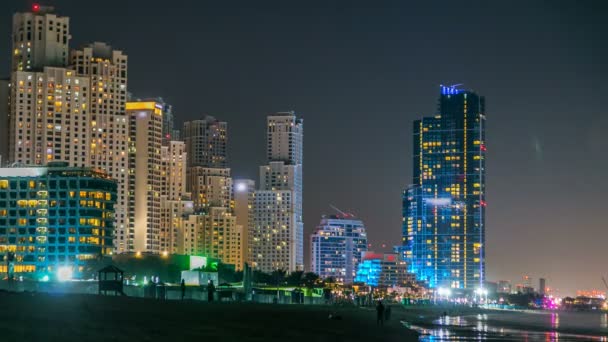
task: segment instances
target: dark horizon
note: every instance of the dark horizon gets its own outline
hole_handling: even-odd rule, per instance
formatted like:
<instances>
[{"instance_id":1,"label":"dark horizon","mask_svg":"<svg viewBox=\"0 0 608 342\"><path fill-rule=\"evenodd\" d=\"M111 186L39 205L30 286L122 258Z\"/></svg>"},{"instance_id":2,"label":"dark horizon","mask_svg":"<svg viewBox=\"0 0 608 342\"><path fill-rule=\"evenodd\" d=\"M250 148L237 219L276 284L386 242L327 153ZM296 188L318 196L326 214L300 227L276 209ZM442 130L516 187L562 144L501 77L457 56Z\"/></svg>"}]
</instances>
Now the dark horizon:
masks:
<instances>
[{"instance_id":1,"label":"dark horizon","mask_svg":"<svg viewBox=\"0 0 608 342\"><path fill-rule=\"evenodd\" d=\"M465 4L445 1L420 4L386 1L381 5L357 1L308 2L304 5L274 1L254 3L248 1L175 3L108 0L92 9L89 3L72 0L40 1L54 6L57 14L70 17L71 48L99 40L123 51L129 58L128 90L138 97L162 97L173 106L177 124L210 114L229 123L229 164L235 178L258 179L258 167L265 163L265 116L270 113L293 110L304 118L304 191L305 263L309 264L309 235L324 214L332 214L330 204L357 215L365 223L375 251L401 242L401 193L411 181L412 121L435 113L440 84L462 83L487 99L487 280L509 279L516 285L524 274L532 276L537 287L539 277L547 277L547 286L560 288L562 294L573 294L578 289L605 289L600 277L608 275L603 244L608 235L602 214L608 182L605 178L608 122L603 97L608 91L607 5L599 0L580 3L560 1L495 3L475 2ZM0 44L0 76L9 76L11 52L10 39L12 13L29 9L33 1L2 2L2 28L5 37Z\"/></svg>"}]
</instances>

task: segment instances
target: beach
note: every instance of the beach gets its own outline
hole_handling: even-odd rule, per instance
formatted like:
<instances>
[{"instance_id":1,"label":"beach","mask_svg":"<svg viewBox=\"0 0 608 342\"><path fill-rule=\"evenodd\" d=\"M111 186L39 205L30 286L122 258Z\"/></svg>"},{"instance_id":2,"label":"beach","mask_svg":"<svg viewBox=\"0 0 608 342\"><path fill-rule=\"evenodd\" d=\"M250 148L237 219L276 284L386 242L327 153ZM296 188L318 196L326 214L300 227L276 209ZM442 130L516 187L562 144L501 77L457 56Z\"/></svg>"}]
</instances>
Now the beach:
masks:
<instances>
[{"instance_id":1,"label":"beach","mask_svg":"<svg viewBox=\"0 0 608 342\"><path fill-rule=\"evenodd\" d=\"M396 320L391 320L383 327L377 327L373 308L340 307L307 305L283 305L244 303L209 303L197 301L161 301L152 299L89 295L0 292L0 322L1 340L43 341L187 341L211 340L216 341L287 341L291 342L308 341L418 341L418 334L405 328ZM328 319L330 313L340 316L339 320Z\"/></svg>"}]
</instances>

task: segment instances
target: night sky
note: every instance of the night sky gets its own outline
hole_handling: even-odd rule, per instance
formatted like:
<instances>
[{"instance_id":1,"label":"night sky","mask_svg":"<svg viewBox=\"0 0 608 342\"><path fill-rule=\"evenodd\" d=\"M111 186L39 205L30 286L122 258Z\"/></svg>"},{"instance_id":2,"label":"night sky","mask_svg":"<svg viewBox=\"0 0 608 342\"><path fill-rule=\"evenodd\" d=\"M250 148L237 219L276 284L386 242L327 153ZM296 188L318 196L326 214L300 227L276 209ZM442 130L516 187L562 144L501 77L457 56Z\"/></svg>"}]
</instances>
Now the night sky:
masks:
<instances>
[{"instance_id":1,"label":"night sky","mask_svg":"<svg viewBox=\"0 0 608 342\"><path fill-rule=\"evenodd\" d=\"M304 170L305 256L308 265L308 237L323 213L332 213L329 204L362 217L375 250L401 242L401 192L411 180L411 121L435 113L440 84L461 83L487 98L487 267L489 280L505 279L520 283L522 274L530 274L537 286L538 277L547 277L549 287L558 287L561 294L573 294L576 289L604 288L600 276L608 276L607 254L608 170L608 118L605 100L608 89L608 6L601 1L570 2L548 1L437 1L414 4L404 1L144 1L108 0L101 1L46 1L55 5L59 14L71 17L72 48L93 41L105 41L129 55L129 91L140 97L161 96L173 105L178 124L210 114L229 123L230 164L234 177L258 178L258 166L265 163L265 116L271 112L293 110L305 118ZM1 1L0 6L0 70L9 75L11 13L29 8L30 1Z\"/></svg>"}]
</instances>

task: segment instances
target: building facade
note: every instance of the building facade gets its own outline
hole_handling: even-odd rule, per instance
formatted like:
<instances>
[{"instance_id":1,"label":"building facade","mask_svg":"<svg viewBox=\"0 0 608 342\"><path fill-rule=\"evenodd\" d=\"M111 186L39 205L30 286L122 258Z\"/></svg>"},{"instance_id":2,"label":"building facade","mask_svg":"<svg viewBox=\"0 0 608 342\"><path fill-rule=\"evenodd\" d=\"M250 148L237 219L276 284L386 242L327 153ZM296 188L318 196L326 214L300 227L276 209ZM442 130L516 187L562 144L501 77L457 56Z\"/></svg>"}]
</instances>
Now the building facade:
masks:
<instances>
[{"instance_id":1,"label":"building facade","mask_svg":"<svg viewBox=\"0 0 608 342\"><path fill-rule=\"evenodd\" d=\"M311 271L317 274L324 279L331 277L341 284L352 284L357 272L357 266L361 262L362 254L367 251L367 236L365 227L362 221L349 214L342 214L322 218L320 223L311 236Z\"/></svg>"},{"instance_id":2,"label":"building facade","mask_svg":"<svg viewBox=\"0 0 608 342\"><path fill-rule=\"evenodd\" d=\"M242 257L243 263L247 262L251 266L251 261L247 258L250 256L251 252L248 244L249 242L248 236L250 227L253 222L252 209L255 190L255 181L250 179L235 179L233 187L234 199L234 213L236 220L237 229L242 232L241 249L242 247Z\"/></svg>"},{"instance_id":3,"label":"building facade","mask_svg":"<svg viewBox=\"0 0 608 342\"><path fill-rule=\"evenodd\" d=\"M161 192L162 188L161 172L162 166L161 154L162 138L162 105L155 102L127 102L126 109L129 120L129 181L128 214L130 218L127 236L127 250L131 251L142 252L160 253Z\"/></svg>"},{"instance_id":4,"label":"building facade","mask_svg":"<svg viewBox=\"0 0 608 342\"><path fill-rule=\"evenodd\" d=\"M415 283L415 275L408 272L407 264L398 253L384 253L364 252L362 256L362 260L357 269L357 274L354 281L358 283L363 283L369 286L380 287L393 287L398 286L405 287L410 286Z\"/></svg>"},{"instance_id":5,"label":"building facade","mask_svg":"<svg viewBox=\"0 0 608 342\"><path fill-rule=\"evenodd\" d=\"M442 85L437 116L415 120L413 134L413 184L404 192L403 199L404 224L403 229L403 251L411 271L416 274L417 278L432 287L447 287L463 289L474 289L483 286L485 279L485 159L486 152L485 131L485 99L473 92Z\"/></svg>"},{"instance_id":6,"label":"building facade","mask_svg":"<svg viewBox=\"0 0 608 342\"><path fill-rule=\"evenodd\" d=\"M243 268L242 247L242 237L243 233L242 228L236 226L236 216L233 215L230 209L221 207L212 207L204 212L195 214L187 215L183 220L181 232L181 245L179 250L179 254L199 255L221 260L224 263L234 265L236 270L240 270Z\"/></svg>"},{"instance_id":7,"label":"building facade","mask_svg":"<svg viewBox=\"0 0 608 342\"><path fill-rule=\"evenodd\" d=\"M129 122L126 112L127 90L127 56L121 52L104 43L96 42L70 52L71 66L78 76L87 77L90 85L87 108L89 112L90 152L90 166L103 170L118 182L118 196L116 208L115 252L120 253L128 251L128 229L127 201L129 189L128 176L128 146Z\"/></svg>"},{"instance_id":8,"label":"building facade","mask_svg":"<svg viewBox=\"0 0 608 342\"><path fill-rule=\"evenodd\" d=\"M303 218L302 195L303 129L303 120L297 117L294 112L284 112L267 116L267 148L268 164L260 167L260 189L254 193L253 199L252 212L253 219L249 229L248 244L249 254L248 259L253 267L268 273L278 269L289 271L303 270Z\"/></svg>"},{"instance_id":9,"label":"building facade","mask_svg":"<svg viewBox=\"0 0 608 342\"><path fill-rule=\"evenodd\" d=\"M72 70L64 68L44 67L42 71L14 71L11 77L9 119L9 156L10 162L15 162L25 165L45 165L49 162L60 161L68 162L70 166L84 167L90 164L89 151L90 141L90 117L88 107L88 102L90 87L88 78L79 76Z\"/></svg>"},{"instance_id":10,"label":"building facade","mask_svg":"<svg viewBox=\"0 0 608 342\"><path fill-rule=\"evenodd\" d=\"M41 71L46 67L64 67L68 65L69 40L71 39L69 28L69 17L62 17L52 13L49 8L42 7L38 5L33 5L31 12L16 13L13 15L12 30L12 71Z\"/></svg>"},{"instance_id":11,"label":"building facade","mask_svg":"<svg viewBox=\"0 0 608 342\"><path fill-rule=\"evenodd\" d=\"M227 123L218 120L211 116L207 116L202 120L196 120L184 122L181 137L186 145L186 150L189 155L188 166L198 166L208 168L218 168L222 169L227 167L227 142L228 138L227 131Z\"/></svg>"},{"instance_id":12,"label":"building facade","mask_svg":"<svg viewBox=\"0 0 608 342\"><path fill-rule=\"evenodd\" d=\"M57 279L59 269L68 270L70 274L78 278L92 276L96 270L85 271L86 262L112 253L112 240L114 225L114 206L116 202L116 182L103 172L90 168L78 168L68 167L66 163L49 163L48 167L0 168L0 254L14 253L13 264L8 264L12 272L35 280L48 279ZM3 263L0 267L0 273L7 273L7 264Z\"/></svg>"}]
</instances>

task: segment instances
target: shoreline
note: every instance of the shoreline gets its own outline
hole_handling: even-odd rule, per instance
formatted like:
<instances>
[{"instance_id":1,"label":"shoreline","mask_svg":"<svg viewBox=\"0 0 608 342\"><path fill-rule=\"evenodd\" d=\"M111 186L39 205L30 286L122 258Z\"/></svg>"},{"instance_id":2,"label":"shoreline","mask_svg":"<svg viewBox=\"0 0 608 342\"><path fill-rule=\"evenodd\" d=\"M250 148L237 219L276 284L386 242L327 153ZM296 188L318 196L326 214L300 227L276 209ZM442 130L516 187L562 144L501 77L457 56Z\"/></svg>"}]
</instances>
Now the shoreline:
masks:
<instances>
[{"instance_id":1,"label":"shoreline","mask_svg":"<svg viewBox=\"0 0 608 342\"><path fill-rule=\"evenodd\" d=\"M599 319L604 314L608 318L608 313L598 312L581 312L559 311L536 312L532 313L464 307L436 307L400 307L393 311L395 316L402 324L404 328L420 332L419 330L446 329L466 336L470 336L482 333L497 334L501 331L507 331L511 333L560 334L569 335L574 338L589 338L599 340L605 340L608 335L608 328L598 327L593 328L585 327L562 326L552 327L544 325L540 320L525 323L518 321L510 320L508 316L513 315L520 320L525 319L526 315L537 315L546 318L556 315L570 316L577 316L581 317L588 316ZM444 312L448 313L448 318L461 319L467 324L440 324L435 321L442 318Z\"/></svg>"}]
</instances>

